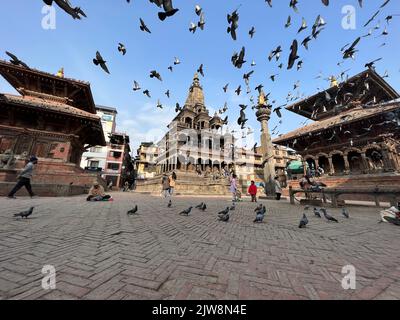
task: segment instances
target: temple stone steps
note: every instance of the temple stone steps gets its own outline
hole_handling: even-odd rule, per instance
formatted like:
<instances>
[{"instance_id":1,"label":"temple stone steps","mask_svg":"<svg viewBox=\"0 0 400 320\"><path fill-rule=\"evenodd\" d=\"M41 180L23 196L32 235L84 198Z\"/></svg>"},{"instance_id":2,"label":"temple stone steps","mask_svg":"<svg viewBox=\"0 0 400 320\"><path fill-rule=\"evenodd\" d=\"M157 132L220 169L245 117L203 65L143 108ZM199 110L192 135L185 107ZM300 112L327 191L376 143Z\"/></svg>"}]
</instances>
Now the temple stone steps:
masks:
<instances>
[{"instance_id":1,"label":"temple stone steps","mask_svg":"<svg viewBox=\"0 0 400 320\"><path fill-rule=\"evenodd\" d=\"M185 172L177 172L177 178L176 182L175 193L181 195L230 195L229 188L229 181L227 178L214 180L210 177L199 176L197 173ZM162 184L161 186L162 174L153 178L139 181L137 183L135 192L142 193L149 193L159 195L162 191Z\"/></svg>"}]
</instances>

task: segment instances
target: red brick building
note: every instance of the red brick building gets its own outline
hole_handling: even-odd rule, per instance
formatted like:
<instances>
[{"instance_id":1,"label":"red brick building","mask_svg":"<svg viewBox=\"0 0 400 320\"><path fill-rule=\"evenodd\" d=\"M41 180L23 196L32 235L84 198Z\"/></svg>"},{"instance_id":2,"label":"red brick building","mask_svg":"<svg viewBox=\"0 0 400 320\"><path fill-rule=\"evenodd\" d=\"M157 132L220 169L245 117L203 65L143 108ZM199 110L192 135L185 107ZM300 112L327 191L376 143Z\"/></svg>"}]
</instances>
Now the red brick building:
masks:
<instances>
[{"instance_id":1,"label":"red brick building","mask_svg":"<svg viewBox=\"0 0 400 320\"><path fill-rule=\"evenodd\" d=\"M94 173L86 173L79 166L84 146L106 145L100 119L96 114L95 106L89 83L60 77L37 70L22 67L0 60L0 73L20 95L0 93L0 194L4 194L15 182L18 172L25 164L27 158L31 155L36 155L40 160L32 182L36 193L40 195L61 195L82 193L98 175Z\"/></svg>"}]
</instances>

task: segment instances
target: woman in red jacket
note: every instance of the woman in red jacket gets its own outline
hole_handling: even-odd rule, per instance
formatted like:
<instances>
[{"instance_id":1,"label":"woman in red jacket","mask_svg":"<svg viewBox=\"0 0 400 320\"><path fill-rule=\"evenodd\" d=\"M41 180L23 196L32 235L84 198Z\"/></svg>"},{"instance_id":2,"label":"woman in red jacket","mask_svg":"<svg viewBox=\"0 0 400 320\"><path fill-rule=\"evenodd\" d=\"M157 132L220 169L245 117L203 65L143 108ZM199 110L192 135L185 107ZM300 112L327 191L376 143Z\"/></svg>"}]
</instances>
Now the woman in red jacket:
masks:
<instances>
[{"instance_id":1,"label":"woman in red jacket","mask_svg":"<svg viewBox=\"0 0 400 320\"><path fill-rule=\"evenodd\" d=\"M248 193L251 195L252 201L253 202L257 202L257 186L256 186L254 181L251 181L251 184L248 189Z\"/></svg>"}]
</instances>

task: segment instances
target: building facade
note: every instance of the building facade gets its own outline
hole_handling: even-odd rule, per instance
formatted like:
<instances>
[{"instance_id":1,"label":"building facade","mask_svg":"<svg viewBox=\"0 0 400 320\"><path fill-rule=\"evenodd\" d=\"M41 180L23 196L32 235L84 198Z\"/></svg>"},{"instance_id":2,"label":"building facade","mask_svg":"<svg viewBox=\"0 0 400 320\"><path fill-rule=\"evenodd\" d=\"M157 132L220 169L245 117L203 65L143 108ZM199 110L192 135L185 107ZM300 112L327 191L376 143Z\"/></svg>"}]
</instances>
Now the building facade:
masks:
<instances>
[{"instance_id":1,"label":"building facade","mask_svg":"<svg viewBox=\"0 0 400 320\"><path fill-rule=\"evenodd\" d=\"M117 111L115 108L96 105L96 114L100 117L105 139L107 146L98 146L90 147L87 152L83 153L81 163L81 167L87 170L92 171L103 172L107 168L108 148L109 148L110 136L115 131L116 127L116 121Z\"/></svg>"},{"instance_id":2,"label":"building facade","mask_svg":"<svg viewBox=\"0 0 400 320\"><path fill-rule=\"evenodd\" d=\"M99 172L106 181L108 186L111 182L114 187L122 187L126 180L132 185L133 166L130 153L129 136L124 133L120 133L116 132L116 118L118 113L116 108L97 105L96 110L97 115L100 117L106 143L106 146L93 146L88 148L86 152L82 156L81 167L88 171Z\"/></svg>"},{"instance_id":3,"label":"building facade","mask_svg":"<svg viewBox=\"0 0 400 320\"><path fill-rule=\"evenodd\" d=\"M242 148L238 148L236 151L235 171L242 185L243 191L251 184L251 181L255 181L256 185L261 186L264 182L264 167L263 165L261 147L257 147L255 151ZM287 174L286 170L289 164L295 161L301 161L301 156L291 149L280 145L273 145L273 161L275 170L275 174L279 179L282 186L286 186L287 182Z\"/></svg>"},{"instance_id":4,"label":"building facade","mask_svg":"<svg viewBox=\"0 0 400 320\"><path fill-rule=\"evenodd\" d=\"M157 172L157 163L156 161L159 155L159 147L152 142L142 142L137 151L137 156L135 160L137 175L137 179L143 179L154 178Z\"/></svg>"},{"instance_id":5,"label":"building facade","mask_svg":"<svg viewBox=\"0 0 400 320\"><path fill-rule=\"evenodd\" d=\"M110 139L107 145L107 152L106 167L103 173L103 177L110 185L110 181L113 186L122 187L127 180L130 186L133 181L134 169L130 153L131 153L129 136L124 133L119 133L115 132L110 135Z\"/></svg>"}]
</instances>

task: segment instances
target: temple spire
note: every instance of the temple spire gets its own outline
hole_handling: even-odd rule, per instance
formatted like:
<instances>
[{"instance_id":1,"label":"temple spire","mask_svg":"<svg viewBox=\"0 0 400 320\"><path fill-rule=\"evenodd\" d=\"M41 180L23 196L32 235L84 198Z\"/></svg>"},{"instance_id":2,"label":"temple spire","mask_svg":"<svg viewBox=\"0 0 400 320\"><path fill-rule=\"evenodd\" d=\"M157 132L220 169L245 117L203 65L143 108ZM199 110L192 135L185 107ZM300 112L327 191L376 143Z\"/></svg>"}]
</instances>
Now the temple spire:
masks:
<instances>
[{"instance_id":1,"label":"temple spire","mask_svg":"<svg viewBox=\"0 0 400 320\"><path fill-rule=\"evenodd\" d=\"M185 107L195 110L194 109L199 106L203 108L205 107L204 96L203 89L200 83L200 80L197 71L194 75L192 84L189 90L188 96L185 105Z\"/></svg>"}]
</instances>

